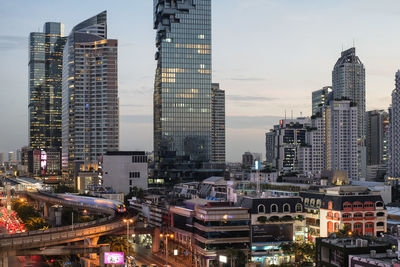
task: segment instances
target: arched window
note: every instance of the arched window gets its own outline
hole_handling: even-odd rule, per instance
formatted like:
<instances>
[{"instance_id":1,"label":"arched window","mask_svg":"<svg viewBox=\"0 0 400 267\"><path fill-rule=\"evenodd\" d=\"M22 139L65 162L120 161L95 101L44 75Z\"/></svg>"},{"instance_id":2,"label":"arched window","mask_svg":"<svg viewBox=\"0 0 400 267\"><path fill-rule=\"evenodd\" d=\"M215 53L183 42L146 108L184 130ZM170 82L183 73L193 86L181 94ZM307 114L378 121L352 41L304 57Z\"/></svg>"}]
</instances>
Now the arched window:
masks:
<instances>
[{"instance_id":1,"label":"arched window","mask_svg":"<svg viewBox=\"0 0 400 267\"><path fill-rule=\"evenodd\" d=\"M374 217L374 213L370 212L366 212L368 213L365 213L365 218L369 218Z\"/></svg>"},{"instance_id":2,"label":"arched window","mask_svg":"<svg viewBox=\"0 0 400 267\"><path fill-rule=\"evenodd\" d=\"M351 218L351 214L349 213L344 213L342 216L342 218Z\"/></svg>"},{"instance_id":3,"label":"arched window","mask_svg":"<svg viewBox=\"0 0 400 267\"><path fill-rule=\"evenodd\" d=\"M352 216L355 218L363 218L363 214L361 213L356 213Z\"/></svg>"},{"instance_id":4,"label":"arched window","mask_svg":"<svg viewBox=\"0 0 400 267\"><path fill-rule=\"evenodd\" d=\"M283 205L283 212L290 212L290 205L286 203L286 204Z\"/></svg>"},{"instance_id":5,"label":"arched window","mask_svg":"<svg viewBox=\"0 0 400 267\"><path fill-rule=\"evenodd\" d=\"M261 204L259 205L258 206L258 213L265 213L265 206Z\"/></svg>"},{"instance_id":6,"label":"arched window","mask_svg":"<svg viewBox=\"0 0 400 267\"><path fill-rule=\"evenodd\" d=\"M364 207L367 208L371 209L374 208L374 203L369 201L368 201L364 203Z\"/></svg>"},{"instance_id":7,"label":"arched window","mask_svg":"<svg viewBox=\"0 0 400 267\"><path fill-rule=\"evenodd\" d=\"M339 231L339 223L335 223L334 226L334 230L335 232Z\"/></svg>"},{"instance_id":8,"label":"arched window","mask_svg":"<svg viewBox=\"0 0 400 267\"><path fill-rule=\"evenodd\" d=\"M333 203L334 202L330 201L328 203L328 209L332 210L333 208Z\"/></svg>"},{"instance_id":9,"label":"arched window","mask_svg":"<svg viewBox=\"0 0 400 267\"><path fill-rule=\"evenodd\" d=\"M310 206L313 207L315 206L315 199L312 198L310 201Z\"/></svg>"},{"instance_id":10,"label":"arched window","mask_svg":"<svg viewBox=\"0 0 400 267\"><path fill-rule=\"evenodd\" d=\"M270 208L271 209L271 213L275 213L278 212L278 206L276 204L272 204Z\"/></svg>"},{"instance_id":11,"label":"arched window","mask_svg":"<svg viewBox=\"0 0 400 267\"><path fill-rule=\"evenodd\" d=\"M380 226L384 226L384 222L377 222L376 226L377 224L378 228Z\"/></svg>"},{"instance_id":12,"label":"arched window","mask_svg":"<svg viewBox=\"0 0 400 267\"><path fill-rule=\"evenodd\" d=\"M352 204L349 202L345 202L343 205L344 210L351 210L352 208Z\"/></svg>"},{"instance_id":13,"label":"arched window","mask_svg":"<svg viewBox=\"0 0 400 267\"><path fill-rule=\"evenodd\" d=\"M302 212L302 204L298 203L297 203L295 207L297 213L298 212Z\"/></svg>"},{"instance_id":14,"label":"arched window","mask_svg":"<svg viewBox=\"0 0 400 267\"><path fill-rule=\"evenodd\" d=\"M332 212L328 212L327 214L327 218L328 217L332 219L333 217L333 213Z\"/></svg>"},{"instance_id":15,"label":"arched window","mask_svg":"<svg viewBox=\"0 0 400 267\"><path fill-rule=\"evenodd\" d=\"M305 198L304 203L305 206L308 206L309 204L309 198Z\"/></svg>"},{"instance_id":16,"label":"arched window","mask_svg":"<svg viewBox=\"0 0 400 267\"><path fill-rule=\"evenodd\" d=\"M361 202L357 201L358 202L354 202L353 205L353 209L362 209L363 208L363 204Z\"/></svg>"},{"instance_id":17,"label":"arched window","mask_svg":"<svg viewBox=\"0 0 400 267\"><path fill-rule=\"evenodd\" d=\"M373 228L373 223L370 222L365 224L365 228Z\"/></svg>"},{"instance_id":18,"label":"arched window","mask_svg":"<svg viewBox=\"0 0 400 267\"><path fill-rule=\"evenodd\" d=\"M339 218L339 213L334 213L334 218L338 218L337 219Z\"/></svg>"},{"instance_id":19,"label":"arched window","mask_svg":"<svg viewBox=\"0 0 400 267\"><path fill-rule=\"evenodd\" d=\"M383 202L379 201L377 202L376 202L375 206L380 208L384 206Z\"/></svg>"},{"instance_id":20,"label":"arched window","mask_svg":"<svg viewBox=\"0 0 400 267\"><path fill-rule=\"evenodd\" d=\"M316 206L318 209L321 205L321 200L319 199L318 198L316 202Z\"/></svg>"},{"instance_id":21,"label":"arched window","mask_svg":"<svg viewBox=\"0 0 400 267\"><path fill-rule=\"evenodd\" d=\"M333 231L333 224L330 220L327 224L327 230L328 234L332 233Z\"/></svg>"},{"instance_id":22,"label":"arched window","mask_svg":"<svg viewBox=\"0 0 400 267\"><path fill-rule=\"evenodd\" d=\"M377 217L381 217L385 216L385 213L383 212L378 212L377 215Z\"/></svg>"}]
</instances>

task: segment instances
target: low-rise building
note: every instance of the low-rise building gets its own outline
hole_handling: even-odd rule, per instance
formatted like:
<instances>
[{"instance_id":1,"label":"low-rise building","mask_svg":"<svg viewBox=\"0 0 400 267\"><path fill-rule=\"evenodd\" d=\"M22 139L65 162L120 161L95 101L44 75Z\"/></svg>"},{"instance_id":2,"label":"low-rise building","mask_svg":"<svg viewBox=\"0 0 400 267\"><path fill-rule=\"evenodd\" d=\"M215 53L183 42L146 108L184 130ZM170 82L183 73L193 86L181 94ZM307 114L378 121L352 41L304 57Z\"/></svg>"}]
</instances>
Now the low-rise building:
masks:
<instances>
[{"instance_id":1,"label":"low-rise building","mask_svg":"<svg viewBox=\"0 0 400 267\"><path fill-rule=\"evenodd\" d=\"M127 194L135 187L145 189L148 187L148 163L147 156L144 151L117 151L113 152L107 152L103 157L102 169L103 171L103 182L104 186L113 188L115 192Z\"/></svg>"},{"instance_id":2,"label":"low-rise building","mask_svg":"<svg viewBox=\"0 0 400 267\"><path fill-rule=\"evenodd\" d=\"M316 242L316 267L329 267L334 266L347 267L351 266L354 267L363 265L349 265L350 259L350 255L357 255L368 254L372 251L375 251L377 253L386 253L387 250L391 249L391 245L382 241L372 239L358 238L352 237L340 238L333 237L329 238L318 238ZM382 266L380 265L372 265L364 265L370 267L375 266Z\"/></svg>"},{"instance_id":3,"label":"low-rise building","mask_svg":"<svg viewBox=\"0 0 400 267\"><path fill-rule=\"evenodd\" d=\"M236 204L248 209L251 217L251 260L262 264L262 266L277 265L284 263L291 263L294 259L292 256L283 254L280 247L282 243L306 240L305 221L305 215L301 197L291 196L293 197L269 197L265 198L249 197L244 197Z\"/></svg>"},{"instance_id":4,"label":"low-rise building","mask_svg":"<svg viewBox=\"0 0 400 267\"><path fill-rule=\"evenodd\" d=\"M174 206L170 206L171 224L171 230L174 234L174 241L179 245L181 249L192 253L196 266L210 266L215 263L218 264L218 258L220 255L227 256L225 250L228 248L243 250L246 254L250 246L250 227L249 222L250 216L247 208L232 206L226 202L219 202L202 199L194 199L192 200L187 200L184 207Z\"/></svg>"}]
</instances>

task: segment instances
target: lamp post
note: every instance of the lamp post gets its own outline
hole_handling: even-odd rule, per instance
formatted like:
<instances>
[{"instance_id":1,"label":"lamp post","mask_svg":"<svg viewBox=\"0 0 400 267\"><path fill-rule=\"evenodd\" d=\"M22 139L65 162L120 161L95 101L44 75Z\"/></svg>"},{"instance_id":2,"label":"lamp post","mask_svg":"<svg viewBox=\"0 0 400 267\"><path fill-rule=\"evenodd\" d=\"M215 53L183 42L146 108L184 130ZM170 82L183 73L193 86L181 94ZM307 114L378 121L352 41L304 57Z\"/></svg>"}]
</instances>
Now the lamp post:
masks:
<instances>
[{"instance_id":1,"label":"lamp post","mask_svg":"<svg viewBox=\"0 0 400 267\"><path fill-rule=\"evenodd\" d=\"M166 260L165 258L166 262L166 266L168 266L168 238L174 239L172 238L174 238L174 234L160 234L160 238L161 238L165 237L165 248Z\"/></svg>"},{"instance_id":2,"label":"lamp post","mask_svg":"<svg viewBox=\"0 0 400 267\"><path fill-rule=\"evenodd\" d=\"M127 241L127 246L128 252L127 250L128 256L130 251L129 242L129 224L134 222L133 219L123 219L123 222L127 224L127 231L126 235Z\"/></svg>"}]
</instances>

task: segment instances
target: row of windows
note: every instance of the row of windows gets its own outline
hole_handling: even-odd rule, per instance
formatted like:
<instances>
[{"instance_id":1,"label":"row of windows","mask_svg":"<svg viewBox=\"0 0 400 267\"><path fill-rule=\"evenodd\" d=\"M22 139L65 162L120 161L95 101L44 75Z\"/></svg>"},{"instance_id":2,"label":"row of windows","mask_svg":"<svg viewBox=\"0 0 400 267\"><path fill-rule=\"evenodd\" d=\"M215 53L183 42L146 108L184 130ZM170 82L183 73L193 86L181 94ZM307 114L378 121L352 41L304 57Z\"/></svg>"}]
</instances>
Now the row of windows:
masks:
<instances>
[{"instance_id":1,"label":"row of windows","mask_svg":"<svg viewBox=\"0 0 400 267\"><path fill-rule=\"evenodd\" d=\"M274 204L273 203L270 207L270 212L273 213L277 213L278 211L278 205ZM258 213L265 213L266 211L265 207L263 204L259 204L261 205L258 205ZM286 203L283 206L283 212L291 212L290 204ZM297 203L295 207L295 211L298 212L302 212L302 204L298 203Z\"/></svg>"},{"instance_id":2,"label":"row of windows","mask_svg":"<svg viewBox=\"0 0 400 267\"><path fill-rule=\"evenodd\" d=\"M129 178L140 178L140 172L129 172ZM131 185L131 180L130 183Z\"/></svg>"}]
</instances>

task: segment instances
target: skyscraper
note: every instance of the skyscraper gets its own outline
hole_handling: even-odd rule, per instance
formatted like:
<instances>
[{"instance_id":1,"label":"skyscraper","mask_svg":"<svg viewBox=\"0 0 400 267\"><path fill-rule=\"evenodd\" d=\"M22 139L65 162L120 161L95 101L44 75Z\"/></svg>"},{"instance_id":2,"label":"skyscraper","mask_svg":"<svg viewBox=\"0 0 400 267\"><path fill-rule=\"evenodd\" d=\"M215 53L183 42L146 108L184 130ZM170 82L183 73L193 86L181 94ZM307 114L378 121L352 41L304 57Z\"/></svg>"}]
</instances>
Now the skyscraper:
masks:
<instances>
[{"instance_id":1,"label":"skyscraper","mask_svg":"<svg viewBox=\"0 0 400 267\"><path fill-rule=\"evenodd\" d=\"M323 114L323 119L325 123L326 141L326 170L346 170L348 174L349 179L359 180L359 165L357 139L358 132L357 125L357 107L349 100L336 100L330 101L329 105L325 107Z\"/></svg>"},{"instance_id":2,"label":"skyscraper","mask_svg":"<svg viewBox=\"0 0 400 267\"><path fill-rule=\"evenodd\" d=\"M63 36L63 24L56 22L47 22L44 26L43 32L30 32L29 59L29 146L31 150L38 149L54 149L60 151L61 147L61 119L62 79L62 62L65 39Z\"/></svg>"},{"instance_id":3,"label":"skyscraper","mask_svg":"<svg viewBox=\"0 0 400 267\"><path fill-rule=\"evenodd\" d=\"M211 106L212 114L212 162L217 163L225 163L225 91L219 88L219 83L212 83L212 102Z\"/></svg>"},{"instance_id":4,"label":"skyscraper","mask_svg":"<svg viewBox=\"0 0 400 267\"><path fill-rule=\"evenodd\" d=\"M190 180L196 179L196 170L203 169L212 158L211 74L211 0L154 0L154 28L157 32L156 37L156 43L157 51L155 55L157 62L154 90L154 149L155 165L154 176L161 182L174 183L185 179Z\"/></svg>"},{"instance_id":5,"label":"skyscraper","mask_svg":"<svg viewBox=\"0 0 400 267\"><path fill-rule=\"evenodd\" d=\"M63 168L70 178L77 177L78 171L97 171L99 159L106 151L117 151L119 147L119 114L117 68L117 40L107 39L107 26L106 11L105 11L75 26L69 35L64 49L63 70L63 80L62 139L62 158Z\"/></svg>"},{"instance_id":6,"label":"skyscraper","mask_svg":"<svg viewBox=\"0 0 400 267\"><path fill-rule=\"evenodd\" d=\"M365 69L363 64L360 60L358 56L356 56L356 50L354 47L342 52L340 57L337 61L332 72L332 83L334 99L349 99L357 105L358 113L357 123L359 143L364 146L366 131L366 121L365 108L366 104L365 99L366 92L365 91Z\"/></svg>"},{"instance_id":7,"label":"skyscraper","mask_svg":"<svg viewBox=\"0 0 400 267\"><path fill-rule=\"evenodd\" d=\"M320 110L320 108L328 104L329 100L331 100L332 96L332 88L333 87L329 86L322 87L324 88L312 92L312 115L316 115Z\"/></svg>"},{"instance_id":8,"label":"skyscraper","mask_svg":"<svg viewBox=\"0 0 400 267\"><path fill-rule=\"evenodd\" d=\"M395 81L395 88L392 93L392 103L389 109L389 123L388 146L388 167L387 172L389 177L393 179L393 178L399 180L400 178L400 115L399 117L400 111L400 70L396 72Z\"/></svg>"},{"instance_id":9,"label":"skyscraper","mask_svg":"<svg viewBox=\"0 0 400 267\"><path fill-rule=\"evenodd\" d=\"M388 113L382 110L373 110L367 112L367 129L366 136L367 158L367 165L380 165L386 163L387 145L386 134L387 136L388 118Z\"/></svg>"}]
</instances>

